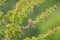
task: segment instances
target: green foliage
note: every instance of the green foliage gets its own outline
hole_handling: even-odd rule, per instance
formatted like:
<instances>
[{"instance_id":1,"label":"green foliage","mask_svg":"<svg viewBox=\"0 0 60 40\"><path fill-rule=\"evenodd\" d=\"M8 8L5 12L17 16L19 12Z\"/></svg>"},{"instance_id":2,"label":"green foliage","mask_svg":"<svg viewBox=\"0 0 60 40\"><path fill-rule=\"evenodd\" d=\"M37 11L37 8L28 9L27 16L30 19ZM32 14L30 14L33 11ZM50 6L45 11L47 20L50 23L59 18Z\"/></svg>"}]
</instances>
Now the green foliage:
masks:
<instances>
[{"instance_id":1,"label":"green foliage","mask_svg":"<svg viewBox=\"0 0 60 40\"><path fill-rule=\"evenodd\" d=\"M7 1L5 0L0 0L0 5L5 5L3 4Z\"/></svg>"},{"instance_id":2,"label":"green foliage","mask_svg":"<svg viewBox=\"0 0 60 40\"><path fill-rule=\"evenodd\" d=\"M60 38L60 33L59 35L60 31L59 32L60 29L60 10L59 12L60 8L60 5L59 0L0 0L0 40L60 40L59 36ZM32 19L34 23L36 23L34 27L36 28L34 28L32 27L25 30L22 30L23 25L25 28L28 23L26 22L28 22L27 19L31 18Z\"/></svg>"},{"instance_id":3,"label":"green foliage","mask_svg":"<svg viewBox=\"0 0 60 40\"><path fill-rule=\"evenodd\" d=\"M21 36L22 33L21 32L22 30L20 29L20 27L16 24L13 23L13 24L8 24L6 25L6 29L5 30L2 30L0 34L3 39L2 40L14 40ZM1 34L2 34L2 35Z\"/></svg>"},{"instance_id":4,"label":"green foliage","mask_svg":"<svg viewBox=\"0 0 60 40\"><path fill-rule=\"evenodd\" d=\"M32 37L31 39L29 37L25 37L27 38L23 40L36 40L38 39L36 37Z\"/></svg>"}]
</instances>

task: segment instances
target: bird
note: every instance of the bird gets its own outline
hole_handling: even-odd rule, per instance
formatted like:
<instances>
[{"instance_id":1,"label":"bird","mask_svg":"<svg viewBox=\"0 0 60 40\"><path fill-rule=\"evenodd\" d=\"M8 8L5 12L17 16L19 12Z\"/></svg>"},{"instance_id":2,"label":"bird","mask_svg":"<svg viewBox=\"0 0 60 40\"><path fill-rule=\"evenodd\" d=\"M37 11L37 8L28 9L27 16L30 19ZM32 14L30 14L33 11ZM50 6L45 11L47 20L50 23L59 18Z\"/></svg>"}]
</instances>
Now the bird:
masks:
<instances>
[{"instance_id":1,"label":"bird","mask_svg":"<svg viewBox=\"0 0 60 40\"><path fill-rule=\"evenodd\" d=\"M34 22L30 17L28 20L28 25L27 26L23 26L21 29L25 30L31 27L34 27L35 28L36 23L34 23Z\"/></svg>"},{"instance_id":2,"label":"bird","mask_svg":"<svg viewBox=\"0 0 60 40\"><path fill-rule=\"evenodd\" d=\"M28 26L32 27L35 26L36 23L30 18L28 20Z\"/></svg>"}]
</instances>

